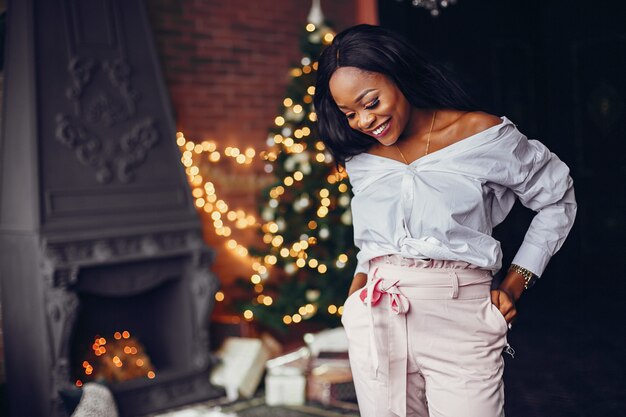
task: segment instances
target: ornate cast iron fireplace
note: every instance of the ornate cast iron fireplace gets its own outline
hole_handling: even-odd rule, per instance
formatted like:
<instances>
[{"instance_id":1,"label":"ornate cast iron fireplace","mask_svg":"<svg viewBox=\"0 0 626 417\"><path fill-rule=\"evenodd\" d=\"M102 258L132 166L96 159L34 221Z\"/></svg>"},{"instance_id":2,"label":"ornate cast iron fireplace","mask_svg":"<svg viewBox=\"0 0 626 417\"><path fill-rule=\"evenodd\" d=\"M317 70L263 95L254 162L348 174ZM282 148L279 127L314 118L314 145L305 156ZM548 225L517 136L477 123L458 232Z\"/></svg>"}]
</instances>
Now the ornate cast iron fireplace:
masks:
<instances>
[{"instance_id":1,"label":"ornate cast iron fireplace","mask_svg":"<svg viewBox=\"0 0 626 417\"><path fill-rule=\"evenodd\" d=\"M9 2L2 145L0 149L0 262L8 392L12 416L63 416L59 391L74 384L70 369L81 356L75 347L82 339L123 326L139 336L153 359L158 376L122 382L111 386L122 415L140 415L168 407L213 397L221 393L209 384L210 355L206 327L218 281L210 271L212 252L203 243L200 225L191 200L175 139L174 123L142 1L138 0L22 0Z\"/></svg>"}]
</instances>

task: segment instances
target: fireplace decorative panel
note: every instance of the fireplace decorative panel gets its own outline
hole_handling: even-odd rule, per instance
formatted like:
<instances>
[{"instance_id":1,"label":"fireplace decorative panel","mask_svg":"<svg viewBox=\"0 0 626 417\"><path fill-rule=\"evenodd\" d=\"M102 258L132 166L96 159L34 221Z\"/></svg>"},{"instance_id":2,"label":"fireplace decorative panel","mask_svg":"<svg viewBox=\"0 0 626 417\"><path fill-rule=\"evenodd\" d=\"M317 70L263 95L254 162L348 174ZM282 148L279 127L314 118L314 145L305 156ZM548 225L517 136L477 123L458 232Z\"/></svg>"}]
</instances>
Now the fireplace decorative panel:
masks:
<instances>
[{"instance_id":1,"label":"fireplace decorative panel","mask_svg":"<svg viewBox=\"0 0 626 417\"><path fill-rule=\"evenodd\" d=\"M59 392L73 385L72 370L81 357L80 343L98 334L127 326L144 341L156 368L156 377L130 380L110 385L122 416L142 415L168 407L221 395L221 391L210 385L208 375L211 366L207 322L219 281L211 271L213 252L205 246L176 145L174 122L142 0L24 0L8 4L8 21L2 146L0 150L0 265L8 392L12 415L64 416Z\"/></svg>"}]
</instances>

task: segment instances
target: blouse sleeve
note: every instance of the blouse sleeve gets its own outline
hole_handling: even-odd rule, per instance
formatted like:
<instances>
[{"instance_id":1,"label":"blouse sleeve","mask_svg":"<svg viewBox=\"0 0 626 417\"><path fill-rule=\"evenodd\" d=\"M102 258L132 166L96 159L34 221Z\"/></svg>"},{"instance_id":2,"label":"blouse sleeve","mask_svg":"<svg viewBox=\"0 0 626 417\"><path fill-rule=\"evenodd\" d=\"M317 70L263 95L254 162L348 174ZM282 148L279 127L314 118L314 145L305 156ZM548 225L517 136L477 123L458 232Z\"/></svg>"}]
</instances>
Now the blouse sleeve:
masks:
<instances>
[{"instance_id":1,"label":"blouse sleeve","mask_svg":"<svg viewBox=\"0 0 626 417\"><path fill-rule=\"evenodd\" d=\"M500 156L509 162L503 172L500 183L513 191L524 206L536 212L522 243L512 262L529 270L538 276L542 275L550 259L561 247L573 224L577 209L572 180L568 166L539 141L529 140L515 128L511 138L501 138L509 142Z\"/></svg>"}]
</instances>

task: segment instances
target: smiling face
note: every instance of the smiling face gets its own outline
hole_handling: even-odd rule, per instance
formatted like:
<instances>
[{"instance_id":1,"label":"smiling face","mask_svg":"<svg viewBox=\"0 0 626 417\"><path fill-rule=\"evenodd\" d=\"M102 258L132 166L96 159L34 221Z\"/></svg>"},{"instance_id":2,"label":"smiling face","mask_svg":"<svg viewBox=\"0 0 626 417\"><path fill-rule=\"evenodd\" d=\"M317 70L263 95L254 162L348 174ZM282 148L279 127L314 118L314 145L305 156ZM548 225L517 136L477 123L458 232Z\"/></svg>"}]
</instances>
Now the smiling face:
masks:
<instances>
[{"instance_id":1,"label":"smiling face","mask_svg":"<svg viewBox=\"0 0 626 417\"><path fill-rule=\"evenodd\" d=\"M346 117L351 128L371 136L385 146L393 145L399 138L412 131L412 106L393 81L383 74L365 71L354 67L340 67L334 73L329 82L330 91L335 102Z\"/></svg>"}]
</instances>

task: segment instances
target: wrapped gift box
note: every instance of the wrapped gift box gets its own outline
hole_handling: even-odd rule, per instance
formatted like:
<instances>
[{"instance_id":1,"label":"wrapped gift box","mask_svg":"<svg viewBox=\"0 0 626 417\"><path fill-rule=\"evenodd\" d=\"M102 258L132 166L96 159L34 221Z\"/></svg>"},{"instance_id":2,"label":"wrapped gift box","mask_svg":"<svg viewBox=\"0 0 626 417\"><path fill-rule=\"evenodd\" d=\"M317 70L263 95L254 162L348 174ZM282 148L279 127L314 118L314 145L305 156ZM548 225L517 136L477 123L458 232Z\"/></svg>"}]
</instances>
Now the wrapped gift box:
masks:
<instances>
[{"instance_id":1,"label":"wrapped gift box","mask_svg":"<svg viewBox=\"0 0 626 417\"><path fill-rule=\"evenodd\" d=\"M227 395L230 400L235 400L240 396L249 398L253 396L262 378L265 368L265 363L271 357L270 349L265 345L261 339L232 337L227 339L215 355L222 361L213 369L211 376L211 382L215 385L223 386L226 390Z\"/></svg>"},{"instance_id":2,"label":"wrapped gift box","mask_svg":"<svg viewBox=\"0 0 626 417\"><path fill-rule=\"evenodd\" d=\"M306 383L306 373L309 365L310 355L308 348L301 348L296 351L283 355L271 360L266 363L267 372L265 380L265 386L266 404L271 406L278 405L303 405L306 399L305 395Z\"/></svg>"},{"instance_id":3,"label":"wrapped gift box","mask_svg":"<svg viewBox=\"0 0 626 417\"><path fill-rule=\"evenodd\" d=\"M356 394L348 359L347 352L325 352L321 351L318 356L311 361L311 366L307 381L307 400L318 402L324 405L333 405L344 402L356 402Z\"/></svg>"}]
</instances>

